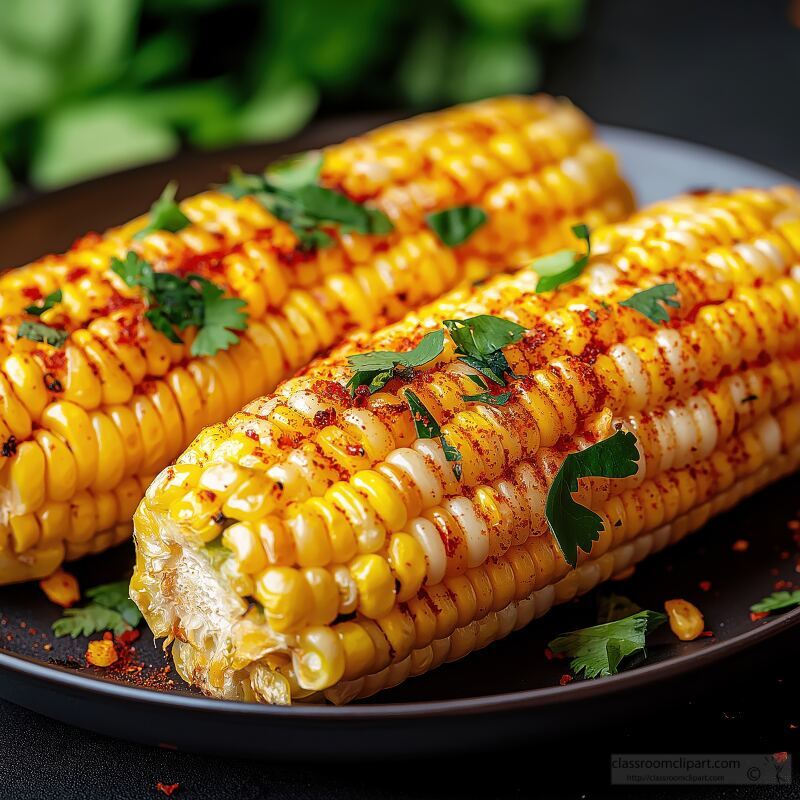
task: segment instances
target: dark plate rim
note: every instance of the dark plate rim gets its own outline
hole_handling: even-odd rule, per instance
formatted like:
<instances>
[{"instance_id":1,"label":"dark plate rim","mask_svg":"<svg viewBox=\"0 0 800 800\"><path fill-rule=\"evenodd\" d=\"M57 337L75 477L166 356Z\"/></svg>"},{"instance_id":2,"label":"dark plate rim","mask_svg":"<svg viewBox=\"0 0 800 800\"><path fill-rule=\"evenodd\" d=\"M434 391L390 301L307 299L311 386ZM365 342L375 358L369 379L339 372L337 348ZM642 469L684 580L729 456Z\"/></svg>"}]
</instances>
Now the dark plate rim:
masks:
<instances>
[{"instance_id":1,"label":"dark plate rim","mask_svg":"<svg viewBox=\"0 0 800 800\"><path fill-rule=\"evenodd\" d=\"M44 663L28 657L0 651L0 669L60 688L87 692L99 697L191 711L221 713L228 716L285 717L328 720L335 719L358 720L390 719L483 714L538 708L556 702L573 702L602 697L681 675L738 653L800 624L800 607L761 623L754 629L696 651L673 657L662 662L640 666L613 676L509 693L493 694L450 700L435 700L400 703L374 703L339 706L297 704L289 707L215 699L207 697L165 692L128 685L119 681L75 673L64 667Z\"/></svg>"},{"instance_id":2,"label":"dark plate rim","mask_svg":"<svg viewBox=\"0 0 800 800\"><path fill-rule=\"evenodd\" d=\"M228 717L259 717L315 720L362 720L420 718L438 716L461 716L535 709L555 703L570 703L612 695L650 683L657 683L715 663L800 625L800 607L776 617L766 619L751 630L721 642L710 642L706 647L655 663L643 665L610 677L499 694L491 694L448 700L434 700L397 703L370 703L339 706L297 704L290 707L214 699L198 695L173 693L133 686L117 680L76 673L57 664L50 664L0 649L0 671L49 685L53 688L91 694L98 698L194 712L224 714ZM598 124L599 133L619 131L709 151L769 171L789 182L796 183L798 179L766 164L695 141L654 131L609 124ZM0 213L14 210L47 197L67 195L77 187L119 179L142 171L168 165L182 155L143 165L66 186L49 192L30 190L1 205ZM313 133L327 121L320 121L286 142L290 144L302 136ZM222 157L240 147L211 151L208 157ZM206 154L193 152L183 157L201 157ZM382 115L387 122L394 117ZM261 145L246 145L254 149Z\"/></svg>"}]
</instances>

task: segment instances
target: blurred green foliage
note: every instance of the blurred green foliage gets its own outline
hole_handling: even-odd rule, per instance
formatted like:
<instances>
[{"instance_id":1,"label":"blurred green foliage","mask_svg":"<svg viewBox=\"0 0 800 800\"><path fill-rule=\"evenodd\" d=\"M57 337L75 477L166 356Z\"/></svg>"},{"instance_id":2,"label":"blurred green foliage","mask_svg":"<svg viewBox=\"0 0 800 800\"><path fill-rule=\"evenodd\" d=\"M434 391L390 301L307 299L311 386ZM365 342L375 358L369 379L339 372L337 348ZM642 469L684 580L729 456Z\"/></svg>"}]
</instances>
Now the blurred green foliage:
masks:
<instances>
[{"instance_id":1,"label":"blurred green foliage","mask_svg":"<svg viewBox=\"0 0 800 800\"><path fill-rule=\"evenodd\" d=\"M429 107L502 93L535 89L542 78L540 43L574 36L582 20L584 0L249 0L0 0L0 198L10 193L16 181L47 189L123 167L169 157L184 143L199 148L215 148L239 142L275 140L290 135L303 126L321 104L327 109Z\"/></svg>"}]
</instances>

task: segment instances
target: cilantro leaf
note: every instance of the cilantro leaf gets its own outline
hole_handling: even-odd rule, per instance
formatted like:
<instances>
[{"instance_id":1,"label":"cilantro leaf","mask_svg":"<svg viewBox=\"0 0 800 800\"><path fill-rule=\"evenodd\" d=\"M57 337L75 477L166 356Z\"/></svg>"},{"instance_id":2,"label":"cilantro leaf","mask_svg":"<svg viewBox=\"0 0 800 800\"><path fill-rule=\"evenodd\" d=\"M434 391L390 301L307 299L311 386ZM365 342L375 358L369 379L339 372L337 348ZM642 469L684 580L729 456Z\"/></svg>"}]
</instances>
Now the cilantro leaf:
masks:
<instances>
[{"instance_id":1,"label":"cilantro leaf","mask_svg":"<svg viewBox=\"0 0 800 800\"><path fill-rule=\"evenodd\" d=\"M300 155L271 166L263 176L247 175L238 169L232 170L229 180L219 188L237 198L251 195L276 217L290 226L304 249L326 248L334 244L333 238L325 231L324 227L337 227L342 231L376 235L389 233L395 229L389 218L381 210L362 205L336 190L320 186L317 182L322 164L322 154L313 152Z\"/></svg>"},{"instance_id":2,"label":"cilantro leaf","mask_svg":"<svg viewBox=\"0 0 800 800\"><path fill-rule=\"evenodd\" d=\"M409 370L428 363L440 355L444 348L444 332L442 329L425 334L417 346L411 350L403 352L389 351L378 351L348 356L348 364L355 372L347 385L353 394L360 385L367 385L371 393L380 390L398 372L398 368Z\"/></svg>"},{"instance_id":3,"label":"cilantro leaf","mask_svg":"<svg viewBox=\"0 0 800 800\"><path fill-rule=\"evenodd\" d=\"M488 392L484 392L473 395L463 395L462 398L465 402L478 402L494 406L503 406L511 399L511 392L506 392L494 395Z\"/></svg>"},{"instance_id":4,"label":"cilantro leaf","mask_svg":"<svg viewBox=\"0 0 800 800\"><path fill-rule=\"evenodd\" d=\"M636 293L626 300L621 302L620 305L634 309L645 316L656 324L668 322L671 318L667 307L680 308L680 303L672 298L678 294L678 289L674 283L665 283Z\"/></svg>"},{"instance_id":5,"label":"cilantro leaf","mask_svg":"<svg viewBox=\"0 0 800 800\"><path fill-rule=\"evenodd\" d=\"M154 271L151 265L146 261L142 259L133 251L129 251L123 261L116 257L111 258L110 269L121 278L128 286L141 286L151 291L155 290L154 275Z\"/></svg>"},{"instance_id":6,"label":"cilantro leaf","mask_svg":"<svg viewBox=\"0 0 800 800\"><path fill-rule=\"evenodd\" d=\"M662 613L645 610L622 619L569 632L554 639L547 646L556 655L566 655L572 657L571 668L577 676L582 672L586 678L594 678L618 673L622 660L639 652L646 654L646 636L665 622L667 617Z\"/></svg>"},{"instance_id":7,"label":"cilantro leaf","mask_svg":"<svg viewBox=\"0 0 800 800\"><path fill-rule=\"evenodd\" d=\"M457 353L478 357L488 355L520 340L526 330L523 326L501 317L489 315L480 315L462 320L445 320L443 324L447 329L457 348Z\"/></svg>"},{"instance_id":8,"label":"cilantro leaf","mask_svg":"<svg viewBox=\"0 0 800 800\"><path fill-rule=\"evenodd\" d=\"M323 163L323 154L319 151L309 151L284 158L268 166L265 172L265 177L270 185L279 189L290 190L317 183Z\"/></svg>"},{"instance_id":9,"label":"cilantro leaf","mask_svg":"<svg viewBox=\"0 0 800 800\"><path fill-rule=\"evenodd\" d=\"M441 430L438 422L428 410L417 396L410 390L406 390L404 394L407 403L412 413L416 434L418 438L432 439L441 436Z\"/></svg>"},{"instance_id":10,"label":"cilantro leaf","mask_svg":"<svg viewBox=\"0 0 800 800\"><path fill-rule=\"evenodd\" d=\"M216 186L220 191L231 196L235 199L240 199L248 195L255 194L263 190L265 185L265 180L262 176L245 173L239 166L233 166L230 171L228 180L226 183Z\"/></svg>"},{"instance_id":11,"label":"cilantro leaf","mask_svg":"<svg viewBox=\"0 0 800 800\"><path fill-rule=\"evenodd\" d=\"M461 464L462 456L459 450L448 442L442 433L439 423L427 409L418 397L409 388L404 392L405 399L411 411L417 437L429 439L439 438L447 461L453 462L453 469L455 477L460 481L462 473L462 468Z\"/></svg>"},{"instance_id":12,"label":"cilantro leaf","mask_svg":"<svg viewBox=\"0 0 800 800\"><path fill-rule=\"evenodd\" d=\"M115 257L111 262L111 269L130 286L139 286L144 289L148 306L145 316L156 330L176 344L183 341L176 331L192 326L198 327L197 334L191 346L191 355L212 355L237 343L240 338L233 332L247 329L247 315L241 309L247 305L242 299L225 296L224 290L199 275L193 274L184 277L164 272L156 272L149 263L130 251L123 262Z\"/></svg>"},{"instance_id":13,"label":"cilantro leaf","mask_svg":"<svg viewBox=\"0 0 800 800\"><path fill-rule=\"evenodd\" d=\"M634 614L642 610L642 608L625 596L614 594L600 596L598 602L598 623L614 622Z\"/></svg>"},{"instance_id":14,"label":"cilantro leaf","mask_svg":"<svg viewBox=\"0 0 800 800\"><path fill-rule=\"evenodd\" d=\"M60 637L68 635L74 638L81 635L88 636L102 631L109 630L118 635L137 626L142 620L141 612L129 597L129 581L120 581L113 583L100 585L86 591L86 596L91 602L84 607L65 609L61 617L53 623L52 627L56 636Z\"/></svg>"},{"instance_id":15,"label":"cilantro leaf","mask_svg":"<svg viewBox=\"0 0 800 800\"><path fill-rule=\"evenodd\" d=\"M547 495L545 511L549 526L568 564L574 567L577 562L578 548L589 553L593 541L597 540L603 528L602 518L592 510L577 503L571 495L579 489L579 479L591 477L624 478L636 474L639 457L635 435L630 432L617 431L611 437L597 442L582 451L568 454L555 477Z\"/></svg>"},{"instance_id":16,"label":"cilantro leaf","mask_svg":"<svg viewBox=\"0 0 800 800\"><path fill-rule=\"evenodd\" d=\"M166 186L159 197L152 205L150 209L150 219L147 225L135 234L133 238L138 240L143 238L152 232L163 230L175 233L190 225L191 221L180 209L179 205L174 201L177 190L177 182L171 181Z\"/></svg>"},{"instance_id":17,"label":"cilantro leaf","mask_svg":"<svg viewBox=\"0 0 800 800\"><path fill-rule=\"evenodd\" d=\"M440 440L446 460L452 463L452 469L457 480L461 480L462 476L462 456L459 450L448 442L445 436L442 433Z\"/></svg>"},{"instance_id":18,"label":"cilantro leaf","mask_svg":"<svg viewBox=\"0 0 800 800\"><path fill-rule=\"evenodd\" d=\"M488 221L488 214L478 206L462 205L429 214L425 218L428 226L445 245L452 248L464 243L481 227Z\"/></svg>"},{"instance_id":19,"label":"cilantro leaf","mask_svg":"<svg viewBox=\"0 0 800 800\"><path fill-rule=\"evenodd\" d=\"M37 316L41 316L45 311L49 310L62 301L62 290L58 289L44 297L40 303L30 305L25 308L26 313Z\"/></svg>"},{"instance_id":20,"label":"cilantro leaf","mask_svg":"<svg viewBox=\"0 0 800 800\"><path fill-rule=\"evenodd\" d=\"M57 348L63 347L69 335L67 331L49 326L39 322L23 321L18 328L17 339L24 338L32 341L45 343Z\"/></svg>"},{"instance_id":21,"label":"cilantro leaf","mask_svg":"<svg viewBox=\"0 0 800 800\"><path fill-rule=\"evenodd\" d=\"M757 613L780 611L800 605L800 590L782 591L774 592L751 606L750 610Z\"/></svg>"},{"instance_id":22,"label":"cilantro leaf","mask_svg":"<svg viewBox=\"0 0 800 800\"><path fill-rule=\"evenodd\" d=\"M536 287L536 292L541 293L552 290L575 279L581 274L588 263L591 253L590 229L584 223L572 227L572 231L576 237L585 241L586 245L586 255L580 256L572 250L563 250L550 255L537 259L530 264L530 268L537 272L540 277Z\"/></svg>"},{"instance_id":23,"label":"cilantro leaf","mask_svg":"<svg viewBox=\"0 0 800 800\"><path fill-rule=\"evenodd\" d=\"M80 636L90 636L101 631L110 630L117 636L131 628L119 612L97 605L91 605L81 608L71 608L65 609L62 616L51 625L56 637L69 636L74 639Z\"/></svg>"},{"instance_id":24,"label":"cilantro leaf","mask_svg":"<svg viewBox=\"0 0 800 800\"><path fill-rule=\"evenodd\" d=\"M247 316L241 309L246 306L246 302L238 298L226 297L224 291L211 282L196 276L192 276L200 285L203 304L203 322L191 347L192 356L212 355L239 342L239 337L232 331L241 331L247 329Z\"/></svg>"},{"instance_id":25,"label":"cilantro leaf","mask_svg":"<svg viewBox=\"0 0 800 800\"><path fill-rule=\"evenodd\" d=\"M443 324L447 329L456 346L456 354L460 355L460 360L472 367L497 385L505 385L505 373L511 373L510 366L501 349L507 345L517 342L526 331L524 327L503 318L489 315L480 315L463 320L445 320Z\"/></svg>"}]
</instances>

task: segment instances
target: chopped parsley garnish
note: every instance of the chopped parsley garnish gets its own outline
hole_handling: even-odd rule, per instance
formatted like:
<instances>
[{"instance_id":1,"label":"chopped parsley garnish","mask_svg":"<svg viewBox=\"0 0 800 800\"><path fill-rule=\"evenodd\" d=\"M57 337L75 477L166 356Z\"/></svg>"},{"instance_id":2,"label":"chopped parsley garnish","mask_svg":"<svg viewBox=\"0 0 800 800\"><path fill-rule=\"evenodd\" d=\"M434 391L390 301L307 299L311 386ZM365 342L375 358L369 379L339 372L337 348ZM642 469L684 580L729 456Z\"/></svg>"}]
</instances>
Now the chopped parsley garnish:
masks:
<instances>
[{"instance_id":1,"label":"chopped parsley garnish","mask_svg":"<svg viewBox=\"0 0 800 800\"><path fill-rule=\"evenodd\" d=\"M462 398L465 402L477 402L495 406L502 406L506 404L512 396L510 392L506 392L494 395L488 392L484 392L473 395L463 395Z\"/></svg>"},{"instance_id":2,"label":"chopped parsley garnish","mask_svg":"<svg viewBox=\"0 0 800 800\"><path fill-rule=\"evenodd\" d=\"M658 612L644 610L624 618L598 625L569 632L554 639L547 645L554 655L565 655L573 658L569 666L577 676L582 672L585 678L593 678L612 675L618 673L620 664L624 659L640 652L646 656L646 636L666 621L668 617Z\"/></svg>"},{"instance_id":3,"label":"chopped parsley garnish","mask_svg":"<svg viewBox=\"0 0 800 800\"><path fill-rule=\"evenodd\" d=\"M308 185L317 183L323 163L323 157L321 152L317 150L293 155L272 163L266 168L265 175L270 184L276 188L290 191Z\"/></svg>"},{"instance_id":4,"label":"chopped parsley garnish","mask_svg":"<svg viewBox=\"0 0 800 800\"><path fill-rule=\"evenodd\" d=\"M232 331L241 331L247 328L247 316L241 309L247 304L242 299L225 296L224 290L199 275L191 274L183 277L170 273L156 272L149 263L140 258L134 252L129 252L124 262L114 257L110 267L127 285L144 289L148 305L145 316L155 328L175 344L183 342L176 330L182 330L190 326L197 326L197 334L191 346L192 356L212 355L237 343L240 338Z\"/></svg>"},{"instance_id":5,"label":"chopped parsley garnish","mask_svg":"<svg viewBox=\"0 0 800 800\"><path fill-rule=\"evenodd\" d=\"M38 342L42 342L57 348L63 347L69 335L67 331L59 328L54 328L39 322L23 321L20 325L17 334L17 338L23 338Z\"/></svg>"},{"instance_id":6,"label":"chopped parsley garnish","mask_svg":"<svg viewBox=\"0 0 800 800\"><path fill-rule=\"evenodd\" d=\"M572 495L579 490L579 479L592 477L623 478L635 475L639 458L635 435L630 432L617 431L607 439L599 441L581 451L568 454L561 466L548 492L545 511L548 523L567 563L574 567L577 563L578 549L589 552L593 542L597 540L603 528L602 518L592 510L576 502Z\"/></svg>"},{"instance_id":7,"label":"chopped parsley garnish","mask_svg":"<svg viewBox=\"0 0 800 800\"><path fill-rule=\"evenodd\" d=\"M327 248L335 242L325 228L336 227L343 232L354 232L362 234L388 234L395 228L388 217L378 209L359 204L340 192L319 185L318 181L322 164L322 154L312 152L279 162L268 168L263 175L249 175L237 170L232 171L229 181L220 188L237 199L250 194L276 217L289 225L297 237L303 249Z\"/></svg>"},{"instance_id":8,"label":"chopped parsley garnish","mask_svg":"<svg viewBox=\"0 0 800 800\"><path fill-rule=\"evenodd\" d=\"M484 210L477 206L463 205L428 214L425 218L429 228L433 231L443 244L449 247L455 247L464 243L481 227L488 221L488 216Z\"/></svg>"},{"instance_id":9,"label":"chopped parsley garnish","mask_svg":"<svg viewBox=\"0 0 800 800\"><path fill-rule=\"evenodd\" d=\"M512 374L510 366L502 350L505 346L519 341L527 329L522 326L503 318L489 315L479 315L465 320L445 320L444 324L456 346L456 354L460 356L460 360L473 368L493 382L500 385L506 385L505 374Z\"/></svg>"},{"instance_id":10,"label":"chopped parsley garnish","mask_svg":"<svg viewBox=\"0 0 800 800\"><path fill-rule=\"evenodd\" d=\"M641 611L641 607L625 596L614 594L600 596L598 603L598 623L602 624L619 620Z\"/></svg>"},{"instance_id":11,"label":"chopped parsley garnish","mask_svg":"<svg viewBox=\"0 0 800 800\"><path fill-rule=\"evenodd\" d=\"M460 451L448 443L443 435L439 424L416 395L410 390L406 389L405 394L406 401L411 411L417 437L429 439L439 438L446 458L449 462L453 462L453 471L456 478L461 480L462 470L460 462L462 458Z\"/></svg>"},{"instance_id":12,"label":"chopped parsley garnish","mask_svg":"<svg viewBox=\"0 0 800 800\"><path fill-rule=\"evenodd\" d=\"M798 606L800 606L800 590L794 590L792 591L777 591L759 601L751 606L750 611L758 613L769 613L783 610Z\"/></svg>"},{"instance_id":13,"label":"chopped parsley garnish","mask_svg":"<svg viewBox=\"0 0 800 800\"><path fill-rule=\"evenodd\" d=\"M636 293L619 305L631 308L641 313L655 324L665 323L670 320L670 315L667 307L680 308L680 303L672 298L678 294L678 289L674 283L667 283L654 286L648 289Z\"/></svg>"},{"instance_id":14,"label":"chopped parsley garnish","mask_svg":"<svg viewBox=\"0 0 800 800\"><path fill-rule=\"evenodd\" d=\"M57 638L68 635L75 638L81 635L87 636L110 629L117 636L139 625L142 618L141 612L129 597L129 581L121 581L100 585L86 591L86 596L91 602L82 608L66 608L62 616L51 625Z\"/></svg>"},{"instance_id":15,"label":"chopped parsley garnish","mask_svg":"<svg viewBox=\"0 0 800 800\"><path fill-rule=\"evenodd\" d=\"M379 351L348 356L348 363L355 372L347 384L354 396L358 386L366 385L371 393L380 390L396 375L402 375L415 367L421 366L433 360L444 351L444 330L436 330L426 334L415 348L407 352Z\"/></svg>"},{"instance_id":16,"label":"chopped parsley garnish","mask_svg":"<svg viewBox=\"0 0 800 800\"><path fill-rule=\"evenodd\" d=\"M580 224L572 227L572 232L586 243L586 252L582 257L572 250L562 250L547 256L537 259L530 264L530 268L537 272L540 277L536 287L536 292L541 293L552 290L575 279L581 274L588 263L591 253L590 231L587 225Z\"/></svg>"},{"instance_id":17,"label":"chopped parsley garnish","mask_svg":"<svg viewBox=\"0 0 800 800\"><path fill-rule=\"evenodd\" d=\"M41 316L44 312L49 310L62 301L62 290L58 289L44 297L40 303L30 305L25 308L26 313L37 316Z\"/></svg>"},{"instance_id":18,"label":"chopped parsley garnish","mask_svg":"<svg viewBox=\"0 0 800 800\"><path fill-rule=\"evenodd\" d=\"M177 190L177 185L174 181L167 184L160 196L152 205L150 209L150 219L147 225L134 235L133 239L141 239L153 232L162 230L175 233L190 225L191 221L180 209L179 205L174 201Z\"/></svg>"}]
</instances>

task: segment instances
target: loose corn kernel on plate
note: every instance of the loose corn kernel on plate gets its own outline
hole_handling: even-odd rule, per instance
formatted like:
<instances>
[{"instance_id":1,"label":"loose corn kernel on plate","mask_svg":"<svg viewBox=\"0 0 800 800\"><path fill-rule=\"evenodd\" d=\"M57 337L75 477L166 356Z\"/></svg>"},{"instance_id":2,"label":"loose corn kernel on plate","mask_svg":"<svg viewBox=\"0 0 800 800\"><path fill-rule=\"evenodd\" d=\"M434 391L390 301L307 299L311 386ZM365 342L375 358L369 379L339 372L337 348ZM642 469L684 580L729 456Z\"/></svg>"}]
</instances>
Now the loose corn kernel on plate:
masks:
<instances>
[{"instance_id":1,"label":"loose corn kernel on plate","mask_svg":"<svg viewBox=\"0 0 800 800\"><path fill-rule=\"evenodd\" d=\"M669 550L644 561L629 578L610 582L477 653L345 707L297 704L291 708L209 699L185 685L142 624L142 636L121 651L117 663L95 668L85 662L87 639L54 638L49 627L60 614L35 583L0 588L0 695L54 718L123 738L171 747L244 755L299 758L392 756L495 747L507 741L534 741L589 729L609 714L637 715L676 692L689 691L687 681L719 680L720 660L736 655L728 670L744 669L759 652L751 646L775 636L787 643L800 619L800 609L753 622L749 605L797 578L798 547L792 522L800 513L800 477L789 477L748 499ZM87 227L100 229L141 211L163 185L165 175L176 178L187 191L221 178L221 162L255 168L282 153L303 150L371 126L349 121L338 131L319 129L280 150L262 147L233 152L229 158L188 157L169 165L142 169L58 192L6 212L0 219L8 263L20 263L46 250L60 250ZM566 680L569 662L546 657L547 643L563 632L595 624L599 598L610 593L628 596L643 608L662 610L665 601L680 596L702 609L708 634L690 642L679 642L665 626L648 638L648 658L614 676L592 680ZM708 149L634 131L601 128L601 137L615 151L642 204L700 187L765 186L791 182L783 175ZM127 543L67 566L84 588L128 577L133 561L133 548Z\"/></svg>"}]
</instances>

